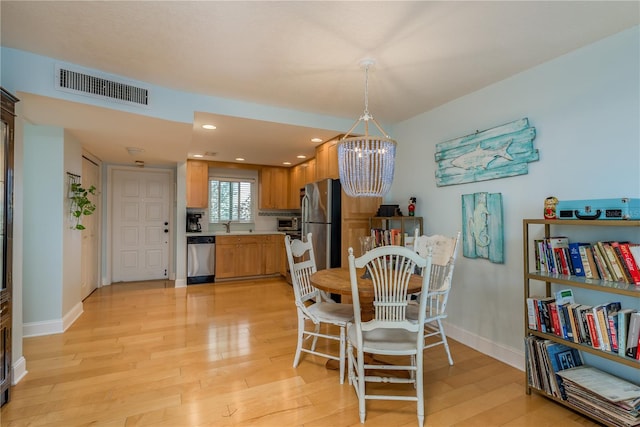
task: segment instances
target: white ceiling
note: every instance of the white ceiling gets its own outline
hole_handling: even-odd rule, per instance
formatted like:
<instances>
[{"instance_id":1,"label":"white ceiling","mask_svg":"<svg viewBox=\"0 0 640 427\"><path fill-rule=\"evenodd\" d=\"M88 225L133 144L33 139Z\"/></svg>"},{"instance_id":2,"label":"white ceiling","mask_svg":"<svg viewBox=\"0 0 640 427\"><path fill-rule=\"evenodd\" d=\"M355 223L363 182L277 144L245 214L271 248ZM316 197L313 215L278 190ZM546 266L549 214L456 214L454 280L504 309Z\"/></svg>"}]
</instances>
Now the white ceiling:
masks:
<instances>
[{"instance_id":1,"label":"white ceiling","mask_svg":"<svg viewBox=\"0 0 640 427\"><path fill-rule=\"evenodd\" d=\"M135 80L183 91L356 120L364 109L364 73L359 64L363 58L374 58L376 62L369 75L369 109L382 123L395 124L522 71L640 23L639 1L523 1L501 2L469 1L356 1L352 2L334 1L13 1L1 0L1 46L23 50ZM296 154L313 155L312 135L326 139L349 129L310 129L198 112L188 125L21 93L24 116L34 123L64 126L95 155L108 162L126 163L134 160L122 147L135 146L146 150L135 157L152 165L179 162L196 151L216 152L215 160L231 161L240 155L250 162L277 165L286 160L297 163ZM212 120L219 129L205 134L198 124Z\"/></svg>"}]
</instances>

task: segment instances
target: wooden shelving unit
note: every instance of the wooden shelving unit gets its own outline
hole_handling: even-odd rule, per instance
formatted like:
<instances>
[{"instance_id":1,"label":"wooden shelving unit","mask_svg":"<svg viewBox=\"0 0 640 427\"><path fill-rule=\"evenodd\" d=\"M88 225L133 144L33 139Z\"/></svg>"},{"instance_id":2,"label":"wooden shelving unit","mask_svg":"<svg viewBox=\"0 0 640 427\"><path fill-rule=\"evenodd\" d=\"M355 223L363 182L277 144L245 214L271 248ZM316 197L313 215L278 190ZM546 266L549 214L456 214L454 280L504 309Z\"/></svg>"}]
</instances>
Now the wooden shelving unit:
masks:
<instances>
[{"instance_id":1,"label":"wooden shelving unit","mask_svg":"<svg viewBox=\"0 0 640 427\"><path fill-rule=\"evenodd\" d=\"M415 216L394 216L390 217L370 217L369 222L370 229L380 229L384 230L399 229L401 237L401 245L405 246L405 233L407 233L409 237L413 237L417 227L420 235L423 233L423 218Z\"/></svg>"},{"instance_id":2,"label":"wooden shelving unit","mask_svg":"<svg viewBox=\"0 0 640 427\"><path fill-rule=\"evenodd\" d=\"M618 354L597 349L585 344L577 343L562 338L552 333L546 333L528 328L527 307L527 298L531 297L532 282L543 282L547 296L552 296L552 283L572 288L580 288L603 293L602 301L606 303L611 295L619 295L634 298L638 301L636 306L640 306L640 286L619 282L614 282L569 275L555 274L530 270L532 249L531 226L544 226L544 238L552 237L552 228L561 226L565 236L567 227L587 227L614 228L625 227L640 233L640 221L608 220L562 220L524 219L523 224L524 307L524 322L525 336L536 336L546 340L551 340L610 361L640 370L640 361L618 355ZM527 372L526 394L534 392L553 400L605 425L612 425L607 420L600 418L598 414L589 412L577 407L566 401L550 395L544 391L531 386L528 381L529 376ZM625 378L626 380L637 383L637 378ZM527 362L527 370L530 364Z\"/></svg>"}]
</instances>

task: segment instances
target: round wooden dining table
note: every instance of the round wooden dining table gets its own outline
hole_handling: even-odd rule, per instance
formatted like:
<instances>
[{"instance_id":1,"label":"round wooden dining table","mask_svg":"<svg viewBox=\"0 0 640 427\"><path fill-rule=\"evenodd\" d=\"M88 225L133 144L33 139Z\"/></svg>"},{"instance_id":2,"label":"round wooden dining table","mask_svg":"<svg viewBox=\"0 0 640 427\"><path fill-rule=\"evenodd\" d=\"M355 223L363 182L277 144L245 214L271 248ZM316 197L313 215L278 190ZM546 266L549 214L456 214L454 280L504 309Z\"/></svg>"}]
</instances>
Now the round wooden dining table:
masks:
<instances>
[{"instance_id":1,"label":"round wooden dining table","mask_svg":"<svg viewBox=\"0 0 640 427\"><path fill-rule=\"evenodd\" d=\"M334 294L338 294L342 296L350 298L352 294L351 287L350 275L348 267L340 267L321 270L313 274L310 278L312 284L319 289ZM358 287L358 292L361 309L361 320L364 321L372 320L374 311L373 306L373 297L374 297L372 280L369 278L364 278L365 269L357 269ZM422 276L415 274L410 279L408 287L408 293L412 294L420 292L422 288ZM343 302L350 302L342 298Z\"/></svg>"}]
</instances>

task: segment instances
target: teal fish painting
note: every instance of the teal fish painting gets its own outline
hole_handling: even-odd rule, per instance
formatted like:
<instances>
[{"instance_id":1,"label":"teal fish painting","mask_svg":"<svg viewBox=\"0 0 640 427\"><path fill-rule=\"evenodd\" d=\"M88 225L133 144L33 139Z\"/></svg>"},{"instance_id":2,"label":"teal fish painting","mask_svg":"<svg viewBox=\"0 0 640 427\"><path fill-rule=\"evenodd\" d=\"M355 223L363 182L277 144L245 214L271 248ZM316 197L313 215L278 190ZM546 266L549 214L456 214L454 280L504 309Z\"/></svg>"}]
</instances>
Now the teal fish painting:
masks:
<instances>
[{"instance_id":1,"label":"teal fish painting","mask_svg":"<svg viewBox=\"0 0 640 427\"><path fill-rule=\"evenodd\" d=\"M463 256L470 258L483 258L495 263L504 263L504 245L503 228L502 197L501 193L475 193L462 195L462 238Z\"/></svg>"},{"instance_id":2,"label":"teal fish painting","mask_svg":"<svg viewBox=\"0 0 640 427\"><path fill-rule=\"evenodd\" d=\"M435 159L437 166L435 174L437 186L443 186L508 177L528 173L528 163L539 160L538 150L534 148L533 143L536 134L535 127L530 127L527 117L506 124L440 143L436 144Z\"/></svg>"},{"instance_id":3,"label":"teal fish painting","mask_svg":"<svg viewBox=\"0 0 640 427\"><path fill-rule=\"evenodd\" d=\"M511 139L502 148L495 150L482 149L479 144L475 150L462 155L456 158L451 162L453 166L464 169L472 169L477 168L486 169L489 164L498 157L501 157L508 160L513 160L513 157L509 154L507 150L511 142Z\"/></svg>"}]
</instances>

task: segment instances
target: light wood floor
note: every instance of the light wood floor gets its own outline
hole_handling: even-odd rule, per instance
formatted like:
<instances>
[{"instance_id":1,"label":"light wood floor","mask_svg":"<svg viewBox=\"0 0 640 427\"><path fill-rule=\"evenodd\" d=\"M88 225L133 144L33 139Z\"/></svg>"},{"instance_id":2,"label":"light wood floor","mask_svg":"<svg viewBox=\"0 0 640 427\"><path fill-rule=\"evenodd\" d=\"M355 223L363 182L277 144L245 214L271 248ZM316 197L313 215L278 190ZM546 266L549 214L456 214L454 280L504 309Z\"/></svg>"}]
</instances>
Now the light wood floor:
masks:
<instances>
[{"instance_id":1,"label":"light wood floor","mask_svg":"<svg viewBox=\"0 0 640 427\"><path fill-rule=\"evenodd\" d=\"M298 368L292 368L296 337L296 317L291 287L282 280L270 280L192 286L175 290L172 282L144 282L113 285L99 289L84 301L84 314L63 334L24 339L24 350L28 374L12 391L11 401L0 410L2 426L244 426L359 426L356 395L352 387L338 382L337 372L325 369L325 359L306 354ZM452 341L453 367L449 367L442 346L427 350L425 360L426 426L593 426L590 421L542 397L524 394L524 373ZM415 426L417 422L414 402L369 401L365 426Z\"/></svg>"}]
</instances>

